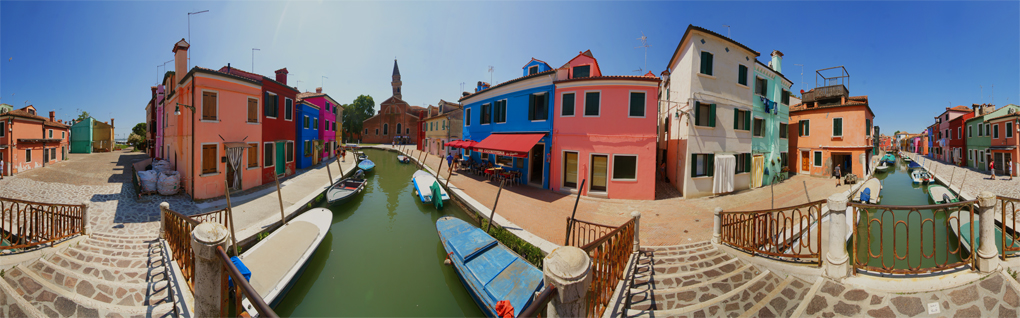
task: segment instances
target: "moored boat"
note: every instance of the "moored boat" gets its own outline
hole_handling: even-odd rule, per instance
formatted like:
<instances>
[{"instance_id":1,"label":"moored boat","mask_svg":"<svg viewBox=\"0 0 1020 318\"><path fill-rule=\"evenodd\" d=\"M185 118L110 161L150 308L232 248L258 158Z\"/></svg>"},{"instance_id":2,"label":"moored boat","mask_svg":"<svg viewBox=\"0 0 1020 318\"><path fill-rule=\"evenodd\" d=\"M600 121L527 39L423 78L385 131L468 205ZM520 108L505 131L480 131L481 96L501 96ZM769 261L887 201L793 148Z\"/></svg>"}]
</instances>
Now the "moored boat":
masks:
<instances>
[{"instance_id":1,"label":"moored boat","mask_svg":"<svg viewBox=\"0 0 1020 318\"><path fill-rule=\"evenodd\" d=\"M248 250L243 253L239 258L251 272L250 284L269 306L275 306L283 297L292 285L328 232L332 221L332 212L324 208L315 208L301 214L286 223ZM242 300L242 307L253 317L257 317L258 313L251 302L246 298Z\"/></svg>"},{"instance_id":2,"label":"moored boat","mask_svg":"<svg viewBox=\"0 0 1020 318\"><path fill-rule=\"evenodd\" d=\"M365 159L359 162L357 166L361 169L366 172L370 172L374 169L375 165L371 160Z\"/></svg>"},{"instance_id":3,"label":"moored boat","mask_svg":"<svg viewBox=\"0 0 1020 318\"><path fill-rule=\"evenodd\" d=\"M871 178L865 182L861 189L859 189L855 197L854 196L854 201L872 204L876 204L879 203L881 190L882 186L881 181L875 178Z\"/></svg>"},{"instance_id":4,"label":"moored boat","mask_svg":"<svg viewBox=\"0 0 1020 318\"><path fill-rule=\"evenodd\" d=\"M888 170L889 166L883 161L877 166L876 166L875 170L881 172L885 172Z\"/></svg>"},{"instance_id":5,"label":"moored boat","mask_svg":"<svg viewBox=\"0 0 1020 318\"><path fill-rule=\"evenodd\" d=\"M332 185L326 192L326 199L329 204L336 204L344 202L348 200L358 193L362 192L367 182L364 178L364 172L358 170L352 177L341 180Z\"/></svg>"},{"instance_id":6,"label":"moored boat","mask_svg":"<svg viewBox=\"0 0 1020 318\"><path fill-rule=\"evenodd\" d=\"M914 183L922 184L926 184L933 181L934 179L928 172L922 169L916 169L911 172L911 178Z\"/></svg>"},{"instance_id":7,"label":"moored boat","mask_svg":"<svg viewBox=\"0 0 1020 318\"><path fill-rule=\"evenodd\" d=\"M406 156L401 154L402 155L397 155L398 162L405 163L409 163L410 161L409 157Z\"/></svg>"},{"instance_id":8,"label":"moored boat","mask_svg":"<svg viewBox=\"0 0 1020 318\"><path fill-rule=\"evenodd\" d=\"M436 221L436 226L440 239L460 279L481 309L490 317L498 317L496 303L504 300L509 302L513 309L513 317L517 317L526 308L530 305L535 294L544 288L543 272L480 229L454 217L445 216Z\"/></svg>"},{"instance_id":9,"label":"moored boat","mask_svg":"<svg viewBox=\"0 0 1020 318\"><path fill-rule=\"evenodd\" d=\"M972 233L977 233L973 235L974 245L980 247L980 216L975 212L972 220L968 209L955 212L951 213L948 222L950 227L960 240L965 249L970 251L974 251L971 245ZM1003 252L1002 231L1002 224L996 219L994 228L995 232L994 241L1000 256ZM1020 245L1020 239L1009 243L1009 246L1016 246ZM1007 227L1006 230L1011 233L1015 233L1015 230ZM1018 253L1016 251L1010 251L1010 255Z\"/></svg>"},{"instance_id":10,"label":"moored boat","mask_svg":"<svg viewBox=\"0 0 1020 318\"><path fill-rule=\"evenodd\" d=\"M929 186L928 191L929 196L931 200L938 204L943 204L948 203L959 202L958 197L951 190L946 187L938 184L934 184Z\"/></svg>"},{"instance_id":11,"label":"moored boat","mask_svg":"<svg viewBox=\"0 0 1020 318\"><path fill-rule=\"evenodd\" d=\"M442 207L442 202L449 200L449 196L445 189L439 186L437 179L426 171L418 170L413 174L412 181L415 188L415 192L423 203L428 203L435 204L437 208ZM439 196L435 196L438 191ZM434 201L438 199L439 202Z\"/></svg>"}]
</instances>

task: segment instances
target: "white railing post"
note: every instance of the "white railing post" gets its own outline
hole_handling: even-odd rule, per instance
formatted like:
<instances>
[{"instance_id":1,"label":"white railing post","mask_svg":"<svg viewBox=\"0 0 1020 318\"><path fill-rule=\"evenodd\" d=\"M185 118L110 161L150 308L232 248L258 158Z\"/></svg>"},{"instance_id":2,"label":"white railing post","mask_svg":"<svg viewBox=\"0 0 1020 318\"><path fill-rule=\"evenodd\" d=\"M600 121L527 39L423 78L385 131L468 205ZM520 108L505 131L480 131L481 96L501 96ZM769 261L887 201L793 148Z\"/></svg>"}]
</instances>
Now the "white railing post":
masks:
<instances>
[{"instance_id":1,"label":"white railing post","mask_svg":"<svg viewBox=\"0 0 1020 318\"><path fill-rule=\"evenodd\" d=\"M223 284L222 276L224 271L223 265L218 258L216 249L217 245L226 249L228 243L229 233L226 227L221 224L212 222L205 222L195 227L192 232L191 245L194 251L194 266L193 289L195 310L193 314L197 317L221 317L221 311Z\"/></svg>"},{"instance_id":2,"label":"white railing post","mask_svg":"<svg viewBox=\"0 0 1020 318\"><path fill-rule=\"evenodd\" d=\"M591 271L591 260L587 253L579 248L571 246L565 246L554 249L544 260L543 272L545 281L557 288L558 294L551 300L547 309L547 317L587 317L587 310L585 300L592 280Z\"/></svg>"},{"instance_id":3,"label":"white railing post","mask_svg":"<svg viewBox=\"0 0 1020 318\"><path fill-rule=\"evenodd\" d=\"M714 220L713 235L710 243L717 244L721 244L721 236L722 218L721 214L724 210L720 207L717 207L714 211Z\"/></svg>"},{"instance_id":4,"label":"white railing post","mask_svg":"<svg viewBox=\"0 0 1020 318\"><path fill-rule=\"evenodd\" d=\"M165 239L165 231L166 225L165 214L168 209L169 211L169 203L164 201L160 205L160 219L159 238L161 239Z\"/></svg>"},{"instance_id":5,"label":"white railing post","mask_svg":"<svg viewBox=\"0 0 1020 318\"><path fill-rule=\"evenodd\" d=\"M632 211L631 215L634 219L634 223L633 248L632 252L638 252L640 249L640 240L639 236L640 224L641 213L637 211Z\"/></svg>"},{"instance_id":6,"label":"white railing post","mask_svg":"<svg viewBox=\"0 0 1020 318\"><path fill-rule=\"evenodd\" d=\"M978 196L980 228L979 230L980 236L980 246L977 253L977 264L979 271L987 273L998 269L999 265L998 252L995 242L1002 237L995 237L995 221L994 210L996 203L996 196L988 191L982 191Z\"/></svg>"},{"instance_id":7,"label":"white railing post","mask_svg":"<svg viewBox=\"0 0 1020 318\"><path fill-rule=\"evenodd\" d=\"M835 279L839 279L847 277L849 272L849 257L846 249L847 217L846 219L847 207L847 198L841 194L833 194L827 200L827 205L829 209L829 220L828 224L829 242L828 251L825 257L825 276Z\"/></svg>"},{"instance_id":8,"label":"white railing post","mask_svg":"<svg viewBox=\"0 0 1020 318\"><path fill-rule=\"evenodd\" d=\"M92 227L90 221L90 211L89 213L90 201L85 199L82 204L83 205L82 214L82 220L83 228L82 235L87 235L92 234Z\"/></svg>"}]
</instances>

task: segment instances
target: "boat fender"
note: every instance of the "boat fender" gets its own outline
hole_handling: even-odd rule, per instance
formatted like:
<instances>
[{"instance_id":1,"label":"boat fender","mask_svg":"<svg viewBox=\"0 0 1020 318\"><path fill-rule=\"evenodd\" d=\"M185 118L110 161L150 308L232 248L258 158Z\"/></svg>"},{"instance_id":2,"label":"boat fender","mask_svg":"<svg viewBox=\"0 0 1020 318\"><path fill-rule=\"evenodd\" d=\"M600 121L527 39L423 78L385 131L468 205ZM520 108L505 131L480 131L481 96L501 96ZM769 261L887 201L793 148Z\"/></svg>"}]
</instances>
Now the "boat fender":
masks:
<instances>
[{"instance_id":1,"label":"boat fender","mask_svg":"<svg viewBox=\"0 0 1020 318\"><path fill-rule=\"evenodd\" d=\"M453 254L453 252L449 252L447 255L447 256L444 261L444 265L452 265L452 261L449 256Z\"/></svg>"},{"instance_id":2,"label":"boat fender","mask_svg":"<svg viewBox=\"0 0 1020 318\"><path fill-rule=\"evenodd\" d=\"M501 300L496 303L495 308L497 315L497 317L502 318L514 318L513 313L514 315L514 309L512 305L509 300Z\"/></svg>"}]
</instances>

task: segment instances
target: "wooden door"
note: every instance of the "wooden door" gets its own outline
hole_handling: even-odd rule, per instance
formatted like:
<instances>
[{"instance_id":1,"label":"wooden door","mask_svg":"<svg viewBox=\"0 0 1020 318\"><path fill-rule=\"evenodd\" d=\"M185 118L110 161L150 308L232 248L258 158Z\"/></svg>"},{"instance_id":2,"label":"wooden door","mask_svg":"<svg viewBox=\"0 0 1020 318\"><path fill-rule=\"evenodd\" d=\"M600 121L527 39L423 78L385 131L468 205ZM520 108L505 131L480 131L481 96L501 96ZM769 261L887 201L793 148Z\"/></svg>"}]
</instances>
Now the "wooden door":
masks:
<instances>
[{"instance_id":1,"label":"wooden door","mask_svg":"<svg viewBox=\"0 0 1020 318\"><path fill-rule=\"evenodd\" d=\"M275 172L277 175L284 174L286 162L285 161L285 142L279 141L275 143L275 151L276 159Z\"/></svg>"},{"instance_id":2,"label":"wooden door","mask_svg":"<svg viewBox=\"0 0 1020 318\"><path fill-rule=\"evenodd\" d=\"M810 165L810 158L809 154L811 154L807 151L802 151L801 154L801 162L802 160L801 167L801 171L809 171Z\"/></svg>"},{"instance_id":3,"label":"wooden door","mask_svg":"<svg viewBox=\"0 0 1020 318\"><path fill-rule=\"evenodd\" d=\"M529 182L533 183L537 183L539 185L543 185L544 165L544 155L545 145L541 144L536 144L531 151L529 163L531 165Z\"/></svg>"}]
</instances>

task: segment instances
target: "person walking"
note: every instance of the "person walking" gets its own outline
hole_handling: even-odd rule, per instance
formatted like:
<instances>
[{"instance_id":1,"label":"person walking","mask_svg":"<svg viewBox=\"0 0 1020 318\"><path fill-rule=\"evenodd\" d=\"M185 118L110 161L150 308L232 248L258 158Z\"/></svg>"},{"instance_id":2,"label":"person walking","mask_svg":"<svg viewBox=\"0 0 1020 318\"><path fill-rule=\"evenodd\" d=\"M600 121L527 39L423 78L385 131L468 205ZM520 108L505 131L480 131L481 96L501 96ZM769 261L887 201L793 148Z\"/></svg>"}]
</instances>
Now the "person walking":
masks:
<instances>
[{"instance_id":1,"label":"person walking","mask_svg":"<svg viewBox=\"0 0 1020 318\"><path fill-rule=\"evenodd\" d=\"M668 177L666 173L666 160L664 157L662 161L660 164L660 171L663 177L663 180L667 183L669 183L669 181Z\"/></svg>"},{"instance_id":2,"label":"person walking","mask_svg":"<svg viewBox=\"0 0 1020 318\"><path fill-rule=\"evenodd\" d=\"M837 187L841 185L841 164L837 164L837 165L834 170L835 178L836 176L837 181L836 185Z\"/></svg>"},{"instance_id":3,"label":"person walking","mask_svg":"<svg viewBox=\"0 0 1020 318\"><path fill-rule=\"evenodd\" d=\"M5 172L4 167L4 161L2 160L0 160L0 180L4 179L3 178L4 172Z\"/></svg>"},{"instance_id":4,"label":"person walking","mask_svg":"<svg viewBox=\"0 0 1020 318\"><path fill-rule=\"evenodd\" d=\"M995 160L989 160L989 168L991 175L991 180L995 180L994 161Z\"/></svg>"},{"instance_id":5,"label":"person walking","mask_svg":"<svg viewBox=\"0 0 1020 318\"><path fill-rule=\"evenodd\" d=\"M1008 163L1008 168L1009 170L1007 174L1008 174L1010 178L1009 180L1013 180L1013 172L1014 174L1013 166L1013 162L1011 161L1009 162Z\"/></svg>"},{"instance_id":6,"label":"person walking","mask_svg":"<svg viewBox=\"0 0 1020 318\"><path fill-rule=\"evenodd\" d=\"M342 162L347 162L345 161L346 151L346 147L341 147L341 150L340 150Z\"/></svg>"},{"instance_id":7,"label":"person walking","mask_svg":"<svg viewBox=\"0 0 1020 318\"><path fill-rule=\"evenodd\" d=\"M447 166L450 167L450 168L452 172L454 159L452 153L448 153L448 154L446 157L447 162Z\"/></svg>"}]
</instances>

